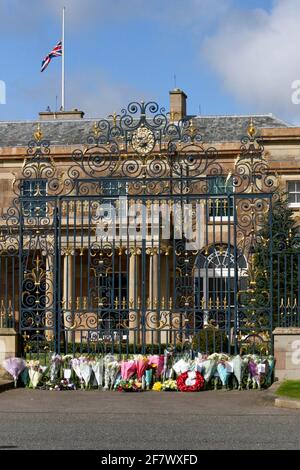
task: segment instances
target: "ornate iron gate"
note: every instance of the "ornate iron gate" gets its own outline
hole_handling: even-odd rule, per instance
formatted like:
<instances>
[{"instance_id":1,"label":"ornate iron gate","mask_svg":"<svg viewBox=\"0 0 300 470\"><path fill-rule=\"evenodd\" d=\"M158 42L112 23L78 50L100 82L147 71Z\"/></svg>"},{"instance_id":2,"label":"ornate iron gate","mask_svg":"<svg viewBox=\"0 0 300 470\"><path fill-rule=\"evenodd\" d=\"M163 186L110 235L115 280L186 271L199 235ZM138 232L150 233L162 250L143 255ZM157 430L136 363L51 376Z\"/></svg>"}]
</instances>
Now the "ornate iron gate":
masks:
<instances>
[{"instance_id":1,"label":"ornate iron gate","mask_svg":"<svg viewBox=\"0 0 300 470\"><path fill-rule=\"evenodd\" d=\"M273 325L272 302L272 209L276 180L269 170L263 154L263 148L254 128L250 125L234 168L220 165L216 149L204 145L192 119L176 122L154 103L131 103L126 110L96 124L92 130L85 148L74 151L69 165L58 165L51 156L49 143L45 141L39 127L30 143L21 174L14 183L16 198L2 221L1 263L7 265L2 271L2 289L7 289L3 305L5 324L17 327L22 337L24 351L31 354L53 351L68 353L84 352L95 353L109 351L120 354L135 352L159 352L171 346L179 350L189 347L201 352L237 351L248 342L255 345L257 338L269 347ZM269 221L268 289L264 293L264 302L258 305L254 298L253 254L262 240L260 229L267 216Z\"/></svg>"}]
</instances>

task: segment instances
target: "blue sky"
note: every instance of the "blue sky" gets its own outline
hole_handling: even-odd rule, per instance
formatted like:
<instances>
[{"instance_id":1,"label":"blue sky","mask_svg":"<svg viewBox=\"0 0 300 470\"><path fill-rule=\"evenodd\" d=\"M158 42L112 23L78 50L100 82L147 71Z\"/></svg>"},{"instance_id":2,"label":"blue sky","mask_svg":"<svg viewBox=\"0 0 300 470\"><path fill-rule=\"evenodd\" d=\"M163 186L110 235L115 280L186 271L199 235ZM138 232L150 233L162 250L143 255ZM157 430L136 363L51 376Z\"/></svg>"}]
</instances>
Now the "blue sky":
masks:
<instances>
[{"instance_id":1,"label":"blue sky","mask_svg":"<svg viewBox=\"0 0 300 470\"><path fill-rule=\"evenodd\" d=\"M174 0L7 0L0 0L1 39L0 48L0 80L5 81L7 91L6 104L0 104L0 120L36 119L40 110L55 109L56 95L60 103L60 58L54 59L44 73L39 72L41 61L61 37L61 8L66 5L66 108L81 108L88 117L104 116L125 106L131 100L155 100L168 107L168 91L174 87L174 73L178 86L188 94L188 112L194 114L236 114L273 113L293 123L297 123L300 107L291 103L291 83L300 78L300 59L297 53L300 43L300 2L296 0Z\"/></svg>"}]
</instances>

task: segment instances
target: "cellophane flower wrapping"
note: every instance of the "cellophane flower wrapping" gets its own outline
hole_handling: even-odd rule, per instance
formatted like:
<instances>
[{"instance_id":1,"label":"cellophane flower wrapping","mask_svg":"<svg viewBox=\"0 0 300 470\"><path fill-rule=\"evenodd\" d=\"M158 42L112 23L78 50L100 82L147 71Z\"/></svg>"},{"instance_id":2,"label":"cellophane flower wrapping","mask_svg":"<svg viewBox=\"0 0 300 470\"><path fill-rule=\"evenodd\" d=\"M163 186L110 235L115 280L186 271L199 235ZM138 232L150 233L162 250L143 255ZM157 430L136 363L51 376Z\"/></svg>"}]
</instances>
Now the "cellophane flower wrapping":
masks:
<instances>
[{"instance_id":1,"label":"cellophane flower wrapping","mask_svg":"<svg viewBox=\"0 0 300 470\"><path fill-rule=\"evenodd\" d=\"M217 364L216 360L212 359L208 359L204 361L203 361L202 365L203 369L203 375L205 382L209 382L213 376L217 369Z\"/></svg>"},{"instance_id":2,"label":"cellophane flower wrapping","mask_svg":"<svg viewBox=\"0 0 300 470\"><path fill-rule=\"evenodd\" d=\"M3 361L3 366L8 373L13 377L14 381L15 387L17 386L17 381L19 376L23 371L26 367L26 362L25 360L21 358L14 357L12 358L8 358Z\"/></svg>"},{"instance_id":3,"label":"cellophane flower wrapping","mask_svg":"<svg viewBox=\"0 0 300 470\"><path fill-rule=\"evenodd\" d=\"M112 362L108 364L109 374L110 389L113 389L114 385L120 370L120 366L119 362L115 360L115 361Z\"/></svg>"},{"instance_id":4,"label":"cellophane flower wrapping","mask_svg":"<svg viewBox=\"0 0 300 470\"><path fill-rule=\"evenodd\" d=\"M151 386L153 374L153 370L152 368L145 370L145 378L146 386L147 390L149 390Z\"/></svg>"},{"instance_id":5,"label":"cellophane flower wrapping","mask_svg":"<svg viewBox=\"0 0 300 470\"><path fill-rule=\"evenodd\" d=\"M135 360L124 360L126 361L121 361L121 365L120 363L121 369L121 375L123 380L128 380L134 375L137 373L137 364Z\"/></svg>"},{"instance_id":6,"label":"cellophane flower wrapping","mask_svg":"<svg viewBox=\"0 0 300 470\"><path fill-rule=\"evenodd\" d=\"M70 361L71 363L72 369L73 369L80 382L82 389L83 387L84 380L82 376L82 372L80 366L80 359L76 358L74 358Z\"/></svg>"},{"instance_id":7,"label":"cellophane flower wrapping","mask_svg":"<svg viewBox=\"0 0 300 470\"><path fill-rule=\"evenodd\" d=\"M104 362L103 358L99 358L91 362L92 369L98 386L100 388L102 388L103 384Z\"/></svg>"},{"instance_id":8,"label":"cellophane flower wrapping","mask_svg":"<svg viewBox=\"0 0 300 470\"><path fill-rule=\"evenodd\" d=\"M92 371L92 367L88 358L82 356L82 357L79 358L80 363L79 366L80 372L86 389L89 385L89 384L91 377Z\"/></svg>"},{"instance_id":9,"label":"cellophane flower wrapping","mask_svg":"<svg viewBox=\"0 0 300 470\"><path fill-rule=\"evenodd\" d=\"M268 364L269 366L266 378L266 384L267 386L271 385L272 381L272 377L274 369L275 364L275 360L273 356L271 356L271 355L267 357Z\"/></svg>"},{"instance_id":10,"label":"cellophane flower wrapping","mask_svg":"<svg viewBox=\"0 0 300 470\"><path fill-rule=\"evenodd\" d=\"M35 389L38 385L42 378L43 374L47 369L46 365L43 368L38 360L32 360L27 363L28 372L30 380L29 387Z\"/></svg>"},{"instance_id":11,"label":"cellophane flower wrapping","mask_svg":"<svg viewBox=\"0 0 300 470\"><path fill-rule=\"evenodd\" d=\"M240 355L236 355L232 360L233 368L233 372L236 379L238 383L238 388L241 389L242 383L245 367L245 363Z\"/></svg>"},{"instance_id":12,"label":"cellophane flower wrapping","mask_svg":"<svg viewBox=\"0 0 300 470\"><path fill-rule=\"evenodd\" d=\"M55 354L51 356L50 363L50 381L53 382L56 380L59 374L62 363L62 356L58 355L59 354Z\"/></svg>"},{"instance_id":13,"label":"cellophane flower wrapping","mask_svg":"<svg viewBox=\"0 0 300 470\"><path fill-rule=\"evenodd\" d=\"M136 372L138 380L141 382L145 373L146 369L149 367L147 358L143 356L139 356L135 359L136 365Z\"/></svg>"},{"instance_id":14,"label":"cellophane flower wrapping","mask_svg":"<svg viewBox=\"0 0 300 470\"><path fill-rule=\"evenodd\" d=\"M163 377L163 379L164 381L170 379L172 379L173 375L173 370L174 354L172 350L166 349L165 348L164 357Z\"/></svg>"},{"instance_id":15,"label":"cellophane flower wrapping","mask_svg":"<svg viewBox=\"0 0 300 470\"><path fill-rule=\"evenodd\" d=\"M164 355L151 355L147 357L149 367L151 367L152 368L154 373L155 373L156 379L159 379L161 376L163 372L164 366Z\"/></svg>"},{"instance_id":16,"label":"cellophane flower wrapping","mask_svg":"<svg viewBox=\"0 0 300 470\"><path fill-rule=\"evenodd\" d=\"M114 356L111 354L107 354L104 358L104 390L108 390L110 387L110 371L109 364L114 362L115 360Z\"/></svg>"},{"instance_id":17,"label":"cellophane flower wrapping","mask_svg":"<svg viewBox=\"0 0 300 470\"><path fill-rule=\"evenodd\" d=\"M25 369L21 372L20 377L25 387L29 386L30 382L30 379L28 369L26 366Z\"/></svg>"},{"instance_id":18,"label":"cellophane flower wrapping","mask_svg":"<svg viewBox=\"0 0 300 470\"><path fill-rule=\"evenodd\" d=\"M225 363L223 362L219 362L219 363L217 366L217 371L221 380L223 388L224 386L225 388L228 384L228 380L230 375L230 373L226 367Z\"/></svg>"}]
</instances>

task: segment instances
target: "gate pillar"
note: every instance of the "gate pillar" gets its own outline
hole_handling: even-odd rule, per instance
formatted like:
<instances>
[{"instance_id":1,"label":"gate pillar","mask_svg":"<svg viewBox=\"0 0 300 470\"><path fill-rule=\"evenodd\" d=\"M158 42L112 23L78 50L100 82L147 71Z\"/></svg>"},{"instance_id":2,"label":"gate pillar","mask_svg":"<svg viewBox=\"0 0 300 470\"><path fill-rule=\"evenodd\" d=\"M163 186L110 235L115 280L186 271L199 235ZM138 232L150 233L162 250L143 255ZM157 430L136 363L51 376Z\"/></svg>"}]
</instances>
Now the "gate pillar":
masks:
<instances>
[{"instance_id":1,"label":"gate pillar","mask_svg":"<svg viewBox=\"0 0 300 470\"><path fill-rule=\"evenodd\" d=\"M146 314L146 344L158 344L158 334L157 329L159 326L159 313L160 305L158 297L158 258L157 249L155 248L150 252L149 273L149 310Z\"/></svg>"},{"instance_id":2,"label":"gate pillar","mask_svg":"<svg viewBox=\"0 0 300 470\"><path fill-rule=\"evenodd\" d=\"M71 253L67 251L64 255L63 272L63 295L64 317L64 324L66 328L72 326L72 322L71 313L73 305L72 279L72 270L73 266Z\"/></svg>"},{"instance_id":3,"label":"gate pillar","mask_svg":"<svg viewBox=\"0 0 300 470\"><path fill-rule=\"evenodd\" d=\"M1 365L4 359L12 357L16 357L20 355L20 346L19 336L13 328L0 328L0 378L5 377L6 374L4 370Z\"/></svg>"},{"instance_id":4,"label":"gate pillar","mask_svg":"<svg viewBox=\"0 0 300 470\"><path fill-rule=\"evenodd\" d=\"M137 250L132 250L130 254L129 263L129 344L140 344L140 330L141 330L139 309L138 292L138 287L139 273L138 264L139 260Z\"/></svg>"},{"instance_id":5,"label":"gate pillar","mask_svg":"<svg viewBox=\"0 0 300 470\"><path fill-rule=\"evenodd\" d=\"M289 379L296 380L300 380L300 328L292 327L285 328L279 327L273 331L274 341L274 354L276 362L275 367L275 379L280 380Z\"/></svg>"},{"instance_id":6,"label":"gate pillar","mask_svg":"<svg viewBox=\"0 0 300 470\"><path fill-rule=\"evenodd\" d=\"M46 260L46 302L45 307L46 305L45 320L45 337L47 341L52 341L54 338L55 309L54 306L54 274L53 257L48 256Z\"/></svg>"}]
</instances>

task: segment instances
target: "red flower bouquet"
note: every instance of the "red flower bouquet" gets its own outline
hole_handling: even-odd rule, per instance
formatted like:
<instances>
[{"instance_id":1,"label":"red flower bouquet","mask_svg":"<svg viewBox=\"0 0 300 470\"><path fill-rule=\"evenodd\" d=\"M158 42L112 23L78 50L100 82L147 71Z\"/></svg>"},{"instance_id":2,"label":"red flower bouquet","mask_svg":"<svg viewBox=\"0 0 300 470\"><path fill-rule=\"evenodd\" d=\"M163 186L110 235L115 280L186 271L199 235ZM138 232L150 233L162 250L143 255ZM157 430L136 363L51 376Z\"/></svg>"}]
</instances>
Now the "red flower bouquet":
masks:
<instances>
[{"instance_id":1,"label":"red flower bouquet","mask_svg":"<svg viewBox=\"0 0 300 470\"><path fill-rule=\"evenodd\" d=\"M200 372L196 371L189 371L182 373L177 379L177 387L179 391L186 392L194 392L202 390L204 386L204 379Z\"/></svg>"}]
</instances>

